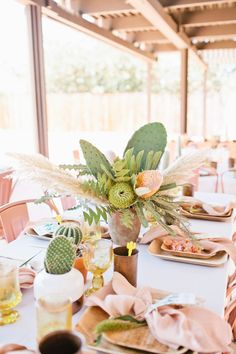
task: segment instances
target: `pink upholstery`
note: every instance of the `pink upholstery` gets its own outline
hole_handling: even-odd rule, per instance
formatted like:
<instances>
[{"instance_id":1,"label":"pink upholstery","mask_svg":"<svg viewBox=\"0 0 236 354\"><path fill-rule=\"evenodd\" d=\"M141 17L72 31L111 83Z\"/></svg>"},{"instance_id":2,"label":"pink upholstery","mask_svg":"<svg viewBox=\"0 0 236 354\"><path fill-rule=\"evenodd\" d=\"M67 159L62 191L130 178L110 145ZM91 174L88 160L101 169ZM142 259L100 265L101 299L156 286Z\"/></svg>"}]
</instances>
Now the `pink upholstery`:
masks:
<instances>
[{"instance_id":1,"label":"pink upholstery","mask_svg":"<svg viewBox=\"0 0 236 354\"><path fill-rule=\"evenodd\" d=\"M30 200L25 200L9 203L5 205L0 207L0 221L3 228L3 232L4 236L8 242L10 242L16 239L18 235L22 232L29 220L29 214L27 204L34 203L35 199L28 199ZM50 203L46 203L52 211L53 210ZM40 214L39 217L40 219Z\"/></svg>"},{"instance_id":2,"label":"pink upholstery","mask_svg":"<svg viewBox=\"0 0 236 354\"><path fill-rule=\"evenodd\" d=\"M0 206L5 204L9 203L10 198L12 190L12 179L10 178L4 178L13 172L10 170L8 170L1 173L0 174Z\"/></svg>"},{"instance_id":3,"label":"pink upholstery","mask_svg":"<svg viewBox=\"0 0 236 354\"><path fill-rule=\"evenodd\" d=\"M66 197L61 197L61 202L63 210L64 211L65 211L76 206L76 199L74 197L68 196L64 196Z\"/></svg>"},{"instance_id":4,"label":"pink upholstery","mask_svg":"<svg viewBox=\"0 0 236 354\"><path fill-rule=\"evenodd\" d=\"M80 163L80 155L79 150L74 150L72 151L73 155L74 161L76 164Z\"/></svg>"},{"instance_id":5,"label":"pink upholstery","mask_svg":"<svg viewBox=\"0 0 236 354\"><path fill-rule=\"evenodd\" d=\"M199 169L197 169L193 171L194 175L189 178L188 183L192 184L194 187L194 191L197 191L198 190L199 178Z\"/></svg>"}]
</instances>

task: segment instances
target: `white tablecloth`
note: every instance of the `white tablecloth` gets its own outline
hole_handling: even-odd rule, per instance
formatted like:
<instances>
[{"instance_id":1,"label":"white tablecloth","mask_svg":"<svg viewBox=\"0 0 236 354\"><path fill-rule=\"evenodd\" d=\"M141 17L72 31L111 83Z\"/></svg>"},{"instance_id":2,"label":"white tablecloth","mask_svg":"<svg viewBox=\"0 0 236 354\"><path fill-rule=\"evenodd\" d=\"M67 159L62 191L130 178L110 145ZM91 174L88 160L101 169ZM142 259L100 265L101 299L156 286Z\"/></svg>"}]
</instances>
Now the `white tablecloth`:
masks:
<instances>
[{"instance_id":1,"label":"white tablecloth","mask_svg":"<svg viewBox=\"0 0 236 354\"><path fill-rule=\"evenodd\" d=\"M227 263L220 267L214 268L167 261L155 257L148 254L147 246L139 245L138 280L138 285L145 285L172 292L190 292L194 293L205 301L205 306L222 316L224 310L225 294L229 264ZM8 325L0 328L0 344L9 343L16 343L26 345L32 348L36 346L35 338L36 336L36 326L34 302L32 289L23 291L23 299L18 308L21 318L14 324ZM207 233L217 238L217 236L231 238L232 234L232 220L225 223L196 220L191 220L191 229L195 231ZM33 240L27 236L22 236L6 247L14 249L17 256L17 249L25 244L35 246L31 248L35 251L35 247L39 247L43 252L43 248L48 241ZM195 196L208 202L225 204L233 198L229 195L211 194L203 194L199 193ZM112 275L112 268L105 275L106 280L110 279ZM81 313L77 313L73 318L73 322L76 323Z\"/></svg>"}]
</instances>

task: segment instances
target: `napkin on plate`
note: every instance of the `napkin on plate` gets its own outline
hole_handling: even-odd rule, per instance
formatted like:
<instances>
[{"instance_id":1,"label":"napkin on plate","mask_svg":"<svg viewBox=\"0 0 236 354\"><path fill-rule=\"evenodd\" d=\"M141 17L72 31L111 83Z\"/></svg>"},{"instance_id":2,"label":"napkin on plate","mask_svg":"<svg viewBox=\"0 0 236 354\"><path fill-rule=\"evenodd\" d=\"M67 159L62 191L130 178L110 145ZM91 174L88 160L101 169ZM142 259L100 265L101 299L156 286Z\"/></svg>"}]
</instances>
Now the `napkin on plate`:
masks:
<instances>
[{"instance_id":1,"label":"napkin on plate","mask_svg":"<svg viewBox=\"0 0 236 354\"><path fill-rule=\"evenodd\" d=\"M228 205L224 206L220 205L214 205L206 203L203 202L193 197L181 197L176 201L179 201L183 209L193 214L195 214L201 212L214 216L224 216L228 214L230 210L236 207L236 203L234 202L229 202Z\"/></svg>"},{"instance_id":2,"label":"napkin on plate","mask_svg":"<svg viewBox=\"0 0 236 354\"><path fill-rule=\"evenodd\" d=\"M33 270L27 267L21 267L23 268L19 268L19 279L20 287L23 288L28 289L26 288L31 288L33 285L36 274L37 273Z\"/></svg>"},{"instance_id":3,"label":"napkin on plate","mask_svg":"<svg viewBox=\"0 0 236 354\"><path fill-rule=\"evenodd\" d=\"M206 353L227 352L232 339L232 333L229 324L214 313L207 309L196 306L166 305L155 308L155 307L150 308L152 300L151 288L134 288L120 273L114 272L113 279L104 287L86 299L86 306L99 306L112 317L124 315L132 315L141 319L145 318L152 334L159 342L167 345L171 348L175 349L182 346L198 352Z\"/></svg>"},{"instance_id":4,"label":"napkin on plate","mask_svg":"<svg viewBox=\"0 0 236 354\"><path fill-rule=\"evenodd\" d=\"M201 239L198 237L197 239L201 247L206 250L210 253L215 253L220 251L224 251L228 254L235 264L236 264L236 248L233 241L225 238L219 237L221 238L212 237ZM158 225L150 228L150 230L146 232L140 242L142 244L146 244L157 238L161 238L169 235L166 230L165 230L160 226L162 225ZM173 231L175 231L176 235L187 238L186 234L176 226L169 226L171 227Z\"/></svg>"}]
</instances>

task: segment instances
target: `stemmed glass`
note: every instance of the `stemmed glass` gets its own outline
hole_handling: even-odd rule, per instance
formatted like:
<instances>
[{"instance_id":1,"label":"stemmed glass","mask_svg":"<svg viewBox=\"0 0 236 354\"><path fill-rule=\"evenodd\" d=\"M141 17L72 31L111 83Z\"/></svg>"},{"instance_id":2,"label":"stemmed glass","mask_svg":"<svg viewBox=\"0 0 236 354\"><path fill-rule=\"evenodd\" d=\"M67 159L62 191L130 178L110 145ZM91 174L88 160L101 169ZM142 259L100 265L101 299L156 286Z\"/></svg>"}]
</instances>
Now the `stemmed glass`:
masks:
<instances>
[{"instance_id":1,"label":"stemmed glass","mask_svg":"<svg viewBox=\"0 0 236 354\"><path fill-rule=\"evenodd\" d=\"M19 318L19 314L16 310L12 310L16 305L20 303L22 296L20 289L19 283L18 268L14 262L8 260L8 261L4 260L0 260L0 325L4 325L8 324L13 323Z\"/></svg>"},{"instance_id":2,"label":"stemmed glass","mask_svg":"<svg viewBox=\"0 0 236 354\"><path fill-rule=\"evenodd\" d=\"M113 252L112 241L103 239L97 240L92 240L84 244L82 249L84 264L87 270L93 273L92 286L85 292L85 296L89 296L94 292L98 290L104 285L104 281L103 274L110 266L112 262L113 258Z\"/></svg>"}]
</instances>

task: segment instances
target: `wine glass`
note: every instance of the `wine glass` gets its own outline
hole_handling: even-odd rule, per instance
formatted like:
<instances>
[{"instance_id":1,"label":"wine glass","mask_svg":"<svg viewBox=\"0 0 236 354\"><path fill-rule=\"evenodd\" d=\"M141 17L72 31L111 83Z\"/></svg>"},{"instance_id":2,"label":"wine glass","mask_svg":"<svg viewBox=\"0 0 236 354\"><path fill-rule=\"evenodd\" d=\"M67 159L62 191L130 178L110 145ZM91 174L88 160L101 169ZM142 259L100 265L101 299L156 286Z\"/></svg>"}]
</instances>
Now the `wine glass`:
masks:
<instances>
[{"instance_id":1,"label":"wine glass","mask_svg":"<svg viewBox=\"0 0 236 354\"><path fill-rule=\"evenodd\" d=\"M104 281L103 274L110 266L112 262L113 258L113 249L111 240L100 239L98 240L92 240L84 244L82 249L84 264L87 270L93 273L92 286L85 292L85 296L89 296L94 292L98 290L104 285Z\"/></svg>"},{"instance_id":2,"label":"wine glass","mask_svg":"<svg viewBox=\"0 0 236 354\"><path fill-rule=\"evenodd\" d=\"M18 268L14 262L7 260L0 260L0 325L4 325L8 324L13 323L19 318L19 313L13 309L16 305L20 303L22 296L20 289L19 283Z\"/></svg>"}]
</instances>

